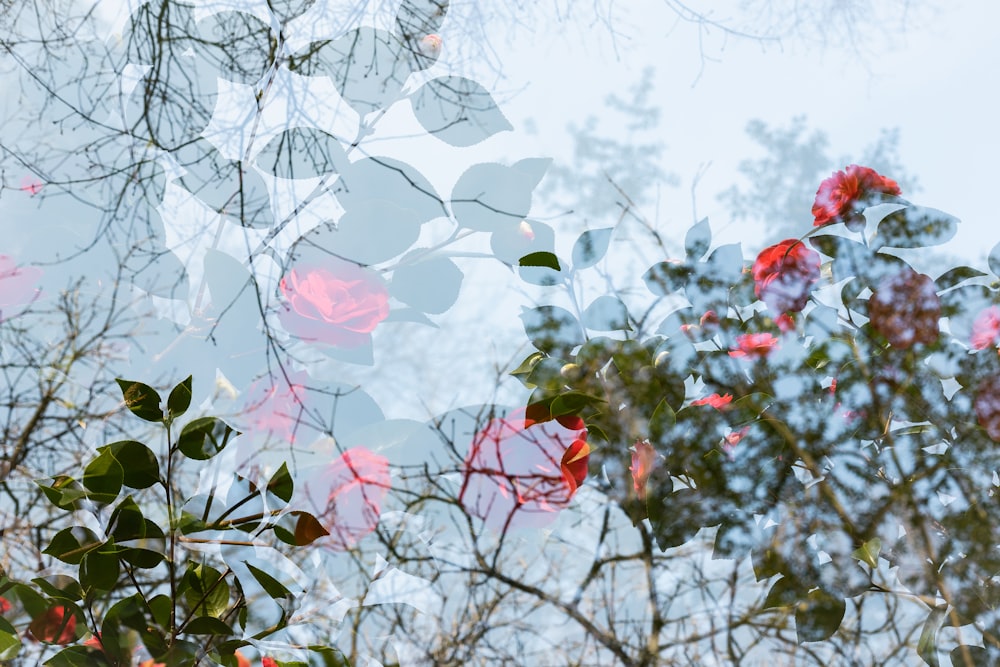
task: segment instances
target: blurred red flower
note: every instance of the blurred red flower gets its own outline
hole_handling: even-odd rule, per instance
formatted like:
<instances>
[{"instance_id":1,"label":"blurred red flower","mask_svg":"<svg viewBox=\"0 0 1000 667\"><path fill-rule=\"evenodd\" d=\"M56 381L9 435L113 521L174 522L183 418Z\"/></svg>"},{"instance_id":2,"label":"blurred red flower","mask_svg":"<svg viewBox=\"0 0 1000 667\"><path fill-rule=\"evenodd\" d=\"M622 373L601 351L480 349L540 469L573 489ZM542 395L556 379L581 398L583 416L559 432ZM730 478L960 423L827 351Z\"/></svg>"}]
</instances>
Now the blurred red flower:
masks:
<instances>
[{"instance_id":1,"label":"blurred red flower","mask_svg":"<svg viewBox=\"0 0 1000 667\"><path fill-rule=\"evenodd\" d=\"M358 446L347 450L328 466L312 476L305 485L318 520L330 534L327 542L331 548L338 551L346 551L356 546L359 541L375 529L379 521L381 506L391 486L388 460L364 447Z\"/></svg>"},{"instance_id":2,"label":"blurred red flower","mask_svg":"<svg viewBox=\"0 0 1000 667\"><path fill-rule=\"evenodd\" d=\"M991 346L996 346L1000 341L1000 307L992 306L983 310L976 318L973 323L970 341L972 347L977 350L981 350Z\"/></svg>"},{"instance_id":3,"label":"blurred red flower","mask_svg":"<svg viewBox=\"0 0 1000 667\"><path fill-rule=\"evenodd\" d=\"M896 182L879 174L870 168L856 165L849 165L845 171L837 171L820 183L812 209L815 227L844 221L849 227L863 222L863 218L855 206L867 204L877 194L898 195L902 193Z\"/></svg>"},{"instance_id":4,"label":"blurred red flower","mask_svg":"<svg viewBox=\"0 0 1000 667\"><path fill-rule=\"evenodd\" d=\"M939 335L939 320L941 316L941 305L933 280L927 275L918 273L907 267L898 273L882 279L869 300L869 316L872 328L884 336L894 348L907 349L916 343L930 344L935 342Z\"/></svg>"},{"instance_id":5,"label":"blurred red flower","mask_svg":"<svg viewBox=\"0 0 1000 667\"><path fill-rule=\"evenodd\" d=\"M978 424L984 428L990 438L996 442L1000 442L1000 376L995 376L985 380L978 386L974 400L974 407Z\"/></svg>"},{"instance_id":6,"label":"blurred red flower","mask_svg":"<svg viewBox=\"0 0 1000 667\"><path fill-rule=\"evenodd\" d=\"M654 448L648 440L638 440L633 447L632 462L629 469L632 476L634 489L640 502L645 500L648 479L657 462L658 456Z\"/></svg>"},{"instance_id":7,"label":"blurred red flower","mask_svg":"<svg viewBox=\"0 0 1000 667\"><path fill-rule=\"evenodd\" d=\"M754 334L744 334L736 337L736 346L729 351L730 356L736 358L764 359L778 343L780 340L770 333L756 333Z\"/></svg>"},{"instance_id":8,"label":"blurred red flower","mask_svg":"<svg viewBox=\"0 0 1000 667\"><path fill-rule=\"evenodd\" d=\"M692 401L691 406L699 406L708 405L718 410L722 409L733 400L732 394L721 395L717 393L714 393L706 397Z\"/></svg>"},{"instance_id":9,"label":"blurred red flower","mask_svg":"<svg viewBox=\"0 0 1000 667\"><path fill-rule=\"evenodd\" d=\"M583 422L578 417L562 418L540 422L525 417L525 411L519 410L504 418L493 419L475 435L464 464L464 479L458 499L469 513L484 520L491 529L501 533L509 528L540 527L553 521L558 511L566 507L586 477L590 451Z\"/></svg>"},{"instance_id":10,"label":"blurred red flower","mask_svg":"<svg viewBox=\"0 0 1000 667\"><path fill-rule=\"evenodd\" d=\"M812 286L817 282L820 276L820 257L817 252L808 248L796 239L786 239L761 251L752 268L752 275L755 282L755 293L774 314L798 312L804 308L810 295Z\"/></svg>"},{"instance_id":11,"label":"blurred red flower","mask_svg":"<svg viewBox=\"0 0 1000 667\"><path fill-rule=\"evenodd\" d=\"M277 662L273 658L267 657L262 657L262 667L277 667Z\"/></svg>"},{"instance_id":12,"label":"blurred red flower","mask_svg":"<svg viewBox=\"0 0 1000 667\"><path fill-rule=\"evenodd\" d=\"M10 610L12 607L11 603L5 597L0 597L0 614L3 614Z\"/></svg>"},{"instance_id":13,"label":"blurred red flower","mask_svg":"<svg viewBox=\"0 0 1000 667\"><path fill-rule=\"evenodd\" d=\"M279 313L279 319L287 332L304 340L344 347L357 347L369 341L371 333L389 314L387 287L377 272L346 261L332 258L322 266L296 267L280 280L279 287L287 303Z\"/></svg>"},{"instance_id":14,"label":"blurred red flower","mask_svg":"<svg viewBox=\"0 0 1000 667\"><path fill-rule=\"evenodd\" d=\"M76 641L76 632L77 619L70 609L62 605L57 605L50 608L44 613L33 619L28 629L29 635L39 641L54 644L68 644Z\"/></svg>"}]
</instances>

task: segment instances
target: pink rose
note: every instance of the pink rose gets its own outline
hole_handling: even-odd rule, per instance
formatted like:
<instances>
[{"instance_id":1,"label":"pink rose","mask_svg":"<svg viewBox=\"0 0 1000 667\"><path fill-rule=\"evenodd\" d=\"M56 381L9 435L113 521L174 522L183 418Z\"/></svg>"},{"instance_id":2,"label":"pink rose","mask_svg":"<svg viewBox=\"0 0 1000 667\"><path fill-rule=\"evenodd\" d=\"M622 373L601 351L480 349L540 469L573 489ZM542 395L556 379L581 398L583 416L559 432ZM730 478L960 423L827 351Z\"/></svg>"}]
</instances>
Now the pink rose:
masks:
<instances>
[{"instance_id":1,"label":"pink rose","mask_svg":"<svg viewBox=\"0 0 1000 667\"><path fill-rule=\"evenodd\" d=\"M893 180L883 176L869 168L851 164L843 171L837 171L822 182L818 189L812 210L815 227L844 221L849 227L863 221L860 214L856 209L857 204L863 205L870 201L875 194L900 195L901 191L897 183Z\"/></svg>"},{"instance_id":2,"label":"pink rose","mask_svg":"<svg viewBox=\"0 0 1000 667\"><path fill-rule=\"evenodd\" d=\"M318 520L329 533L329 545L336 551L346 551L354 547L364 537L375 530L379 520L382 503L391 487L388 459L360 446L349 449L305 484Z\"/></svg>"},{"instance_id":3,"label":"pink rose","mask_svg":"<svg viewBox=\"0 0 1000 667\"><path fill-rule=\"evenodd\" d=\"M973 349L980 350L997 345L1000 341L1000 307L992 306L983 310L976 318L972 326L972 331L970 342Z\"/></svg>"},{"instance_id":4,"label":"pink rose","mask_svg":"<svg viewBox=\"0 0 1000 667\"><path fill-rule=\"evenodd\" d=\"M347 261L332 258L322 267L316 266L296 267L280 280L280 289L287 303L278 315L282 325L291 334L305 340L343 347L358 347L371 340L370 334L389 313L388 292L383 280L376 272Z\"/></svg>"},{"instance_id":5,"label":"pink rose","mask_svg":"<svg viewBox=\"0 0 1000 667\"><path fill-rule=\"evenodd\" d=\"M520 410L504 418L492 419L474 438L464 463L464 479L458 500L470 514L483 519L490 528L501 533L511 528L540 527L552 522L558 511L566 507L586 477L590 451L582 421L577 418L537 422L524 416L525 412Z\"/></svg>"},{"instance_id":6,"label":"pink rose","mask_svg":"<svg viewBox=\"0 0 1000 667\"><path fill-rule=\"evenodd\" d=\"M648 479L657 462L658 456L654 448L648 440L638 440L633 447L632 462L629 469L632 476L634 489L640 501L644 501L646 496L646 490Z\"/></svg>"},{"instance_id":7,"label":"pink rose","mask_svg":"<svg viewBox=\"0 0 1000 667\"><path fill-rule=\"evenodd\" d=\"M736 358L761 359L765 358L778 343L780 340L770 333L757 333L753 334L744 334L736 337L736 346L729 351L730 356Z\"/></svg>"}]
</instances>

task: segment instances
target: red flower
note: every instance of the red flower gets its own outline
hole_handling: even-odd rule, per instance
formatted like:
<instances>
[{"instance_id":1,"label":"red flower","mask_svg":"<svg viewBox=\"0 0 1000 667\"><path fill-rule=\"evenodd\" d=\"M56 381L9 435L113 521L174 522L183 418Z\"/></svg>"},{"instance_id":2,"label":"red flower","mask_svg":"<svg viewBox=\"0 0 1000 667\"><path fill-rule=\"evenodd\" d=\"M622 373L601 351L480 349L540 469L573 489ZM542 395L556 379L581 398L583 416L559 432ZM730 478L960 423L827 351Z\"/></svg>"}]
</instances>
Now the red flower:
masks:
<instances>
[{"instance_id":1,"label":"red flower","mask_svg":"<svg viewBox=\"0 0 1000 667\"><path fill-rule=\"evenodd\" d=\"M898 195L902 192L896 182L879 174L870 168L851 164L843 171L837 171L819 185L812 209L815 227L844 221L849 227L864 220L856 208L869 202L877 194Z\"/></svg>"},{"instance_id":2,"label":"red flower","mask_svg":"<svg viewBox=\"0 0 1000 667\"><path fill-rule=\"evenodd\" d=\"M760 252L752 268L752 275L755 282L755 294L776 314L799 312L806 306L813 285L820 278L820 255L795 239L787 239Z\"/></svg>"},{"instance_id":3,"label":"red flower","mask_svg":"<svg viewBox=\"0 0 1000 667\"><path fill-rule=\"evenodd\" d=\"M744 334L736 337L736 347L731 349L728 354L732 357L737 358L764 359L778 343L780 340L770 333L758 333L754 334Z\"/></svg>"},{"instance_id":4,"label":"red flower","mask_svg":"<svg viewBox=\"0 0 1000 667\"><path fill-rule=\"evenodd\" d=\"M932 279L927 275L919 274L907 267L899 273L882 279L869 300L869 316L873 328L885 337L894 348L907 349L916 343L930 344L936 341L939 335L939 321L941 314L941 305Z\"/></svg>"},{"instance_id":5,"label":"red flower","mask_svg":"<svg viewBox=\"0 0 1000 667\"><path fill-rule=\"evenodd\" d=\"M645 500L648 479L657 462L658 456L654 448L648 440L638 440L633 447L632 463L629 469L633 479L633 486L640 501Z\"/></svg>"},{"instance_id":6,"label":"red flower","mask_svg":"<svg viewBox=\"0 0 1000 667\"><path fill-rule=\"evenodd\" d=\"M237 660L237 667L251 667L250 660L245 657L241 652L237 651L234 654Z\"/></svg>"},{"instance_id":7,"label":"red flower","mask_svg":"<svg viewBox=\"0 0 1000 667\"><path fill-rule=\"evenodd\" d=\"M388 291L380 276L374 271L343 260L332 258L322 267L314 266L293 268L280 282L280 289L287 302L279 315L281 323L289 333L302 339L343 347L357 347L370 341L370 334L389 313Z\"/></svg>"},{"instance_id":8,"label":"red flower","mask_svg":"<svg viewBox=\"0 0 1000 667\"><path fill-rule=\"evenodd\" d=\"M262 657L262 667L277 667L277 662L273 658L267 657Z\"/></svg>"},{"instance_id":9,"label":"red flower","mask_svg":"<svg viewBox=\"0 0 1000 667\"><path fill-rule=\"evenodd\" d=\"M575 418L538 422L524 416L524 411L518 411L504 418L493 419L474 437L464 464L464 480L458 499L469 513L484 520L489 527L498 532L517 527L540 527L553 521L557 512L566 507L586 477L589 452L582 420Z\"/></svg>"},{"instance_id":10,"label":"red flower","mask_svg":"<svg viewBox=\"0 0 1000 667\"><path fill-rule=\"evenodd\" d=\"M706 397L692 401L691 406L697 406L708 405L718 410L720 410L734 399L731 394L719 395L718 393L714 393Z\"/></svg>"},{"instance_id":11,"label":"red flower","mask_svg":"<svg viewBox=\"0 0 1000 667\"><path fill-rule=\"evenodd\" d=\"M970 342L972 347L977 350L981 350L991 346L996 346L1000 341L1000 307L992 306L983 310L976 318L973 324Z\"/></svg>"},{"instance_id":12,"label":"red flower","mask_svg":"<svg viewBox=\"0 0 1000 667\"><path fill-rule=\"evenodd\" d=\"M733 452L738 444L748 432L750 427L747 426L737 431L737 430L730 431L724 438L722 445L722 447L727 454L731 461L734 457Z\"/></svg>"},{"instance_id":13,"label":"red flower","mask_svg":"<svg viewBox=\"0 0 1000 667\"><path fill-rule=\"evenodd\" d=\"M331 548L340 551L346 551L356 546L359 541L374 530L378 523L382 504L391 486L388 459L360 446L347 450L329 466L312 477L305 485L310 501L316 510L317 517L330 534L328 540Z\"/></svg>"},{"instance_id":14,"label":"red flower","mask_svg":"<svg viewBox=\"0 0 1000 667\"><path fill-rule=\"evenodd\" d=\"M993 441L1000 442L1000 376L995 376L985 380L978 386L974 402L974 407L978 424L984 428L989 436Z\"/></svg>"},{"instance_id":15,"label":"red flower","mask_svg":"<svg viewBox=\"0 0 1000 667\"><path fill-rule=\"evenodd\" d=\"M76 641L76 629L77 619L70 609L62 605L57 605L49 608L46 612L32 620L28 630L30 636L39 641L52 644L68 644Z\"/></svg>"},{"instance_id":16,"label":"red flower","mask_svg":"<svg viewBox=\"0 0 1000 667\"><path fill-rule=\"evenodd\" d=\"M26 192L32 196L36 195L43 189L43 182L35 176L30 174L23 176L20 183L20 190Z\"/></svg>"}]
</instances>

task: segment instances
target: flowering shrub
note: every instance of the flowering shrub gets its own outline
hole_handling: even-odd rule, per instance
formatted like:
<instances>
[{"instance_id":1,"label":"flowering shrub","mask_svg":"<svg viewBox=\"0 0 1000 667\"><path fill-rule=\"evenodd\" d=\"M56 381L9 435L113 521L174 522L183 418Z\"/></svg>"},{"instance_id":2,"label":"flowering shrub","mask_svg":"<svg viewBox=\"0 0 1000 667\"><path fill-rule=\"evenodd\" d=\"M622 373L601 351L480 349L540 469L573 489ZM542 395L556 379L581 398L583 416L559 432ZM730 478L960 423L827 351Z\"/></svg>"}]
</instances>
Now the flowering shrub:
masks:
<instances>
[{"instance_id":1,"label":"flowering shrub","mask_svg":"<svg viewBox=\"0 0 1000 667\"><path fill-rule=\"evenodd\" d=\"M503 418L494 418L473 437L464 465L463 480L459 500L469 514L483 519L488 527L498 532L515 528L538 527L551 523L559 510L565 508L586 476L589 452L586 440L587 433L578 420L555 420L538 422L519 412Z\"/></svg>"},{"instance_id":2,"label":"flowering shrub","mask_svg":"<svg viewBox=\"0 0 1000 667\"><path fill-rule=\"evenodd\" d=\"M736 358L758 359L762 359L767 357L773 349L779 343L779 339L772 334L768 333L755 333L753 334L744 334L737 336L735 347L729 351L729 356Z\"/></svg>"},{"instance_id":3,"label":"flowering shrub","mask_svg":"<svg viewBox=\"0 0 1000 667\"><path fill-rule=\"evenodd\" d=\"M376 272L346 261L331 258L327 266L319 267L295 267L280 281L280 289L287 303L279 315L282 324L289 333L304 340L336 346L355 347L370 341L370 334L389 313L388 290Z\"/></svg>"},{"instance_id":4,"label":"flowering shrub","mask_svg":"<svg viewBox=\"0 0 1000 667\"><path fill-rule=\"evenodd\" d=\"M77 623L76 615L70 608L64 605L56 605L49 608L42 614L33 619L28 629L30 636L39 641L47 643L64 645L76 641L77 637L76 633Z\"/></svg>"},{"instance_id":5,"label":"flowering shrub","mask_svg":"<svg viewBox=\"0 0 1000 667\"><path fill-rule=\"evenodd\" d=\"M838 171L820 184L812 210L814 218L814 227L842 222L850 228L854 228L864 223L863 218L859 219L859 210L871 203L876 195L901 195L901 190L896 182L879 174L870 168L850 164L845 171Z\"/></svg>"},{"instance_id":6,"label":"flowering shrub","mask_svg":"<svg viewBox=\"0 0 1000 667\"><path fill-rule=\"evenodd\" d=\"M934 283L930 277L907 268L898 273L887 277L880 281L869 301L869 315L873 328L884 336L894 348L906 349L917 343L928 344L934 343L939 335L939 321L941 314L941 305Z\"/></svg>"}]
</instances>

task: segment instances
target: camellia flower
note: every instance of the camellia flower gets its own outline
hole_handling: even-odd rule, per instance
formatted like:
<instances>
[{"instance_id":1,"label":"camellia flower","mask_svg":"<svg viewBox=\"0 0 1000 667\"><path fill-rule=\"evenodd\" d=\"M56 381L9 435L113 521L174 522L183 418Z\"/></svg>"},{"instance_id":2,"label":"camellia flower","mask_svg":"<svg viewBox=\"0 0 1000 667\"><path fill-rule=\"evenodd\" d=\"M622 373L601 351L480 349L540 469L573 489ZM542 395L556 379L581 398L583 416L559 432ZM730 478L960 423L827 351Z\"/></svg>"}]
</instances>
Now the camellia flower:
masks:
<instances>
[{"instance_id":1,"label":"camellia flower","mask_svg":"<svg viewBox=\"0 0 1000 667\"><path fill-rule=\"evenodd\" d=\"M864 221L856 207L867 204L877 194L898 195L902 193L896 182L879 174L870 168L851 164L843 171L838 171L820 183L812 209L815 227L844 221L850 228Z\"/></svg>"},{"instance_id":2,"label":"camellia flower","mask_svg":"<svg viewBox=\"0 0 1000 667\"><path fill-rule=\"evenodd\" d=\"M418 45L421 54L429 58L437 58L441 51L443 42L441 37L436 34L428 34L421 38Z\"/></svg>"},{"instance_id":3,"label":"camellia flower","mask_svg":"<svg viewBox=\"0 0 1000 667\"><path fill-rule=\"evenodd\" d=\"M383 280L376 272L347 261L332 258L322 266L295 267L281 279L279 287L287 303L279 314L280 322L289 333L302 339L342 347L357 347L371 340L370 334L389 314L388 291Z\"/></svg>"},{"instance_id":4,"label":"camellia flower","mask_svg":"<svg viewBox=\"0 0 1000 667\"><path fill-rule=\"evenodd\" d=\"M273 658L267 657L262 657L262 667L277 667L277 662Z\"/></svg>"},{"instance_id":5,"label":"camellia flower","mask_svg":"<svg viewBox=\"0 0 1000 667\"><path fill-rule=\"evenodd\" d=\"M37 195L42 190L43 186L42 181L35 176L30 174L25 176L21 179L20 186L21 190L33 196Z\"/></svg>"},{"instance_id":6,"label":"camellia flower","mask_svg":"<svg viewBox=\"0 0 1000 667\"><path fill-rule=\"evenodd\" d=\"M562 417L542 422L527 417L522 409L504 418L493 419L473 437L464 465L464 479L458 500L470 514L484 520L491 529L501 533L510 528L541 527L554 520L558 511L566 507L586 477L590 451L583 422L577 417Z\"/></svg>"},{"instance_id":7,"label":"camellia flower","mask_svg":"<svg viewBox=\"0 0 1000 667\"><path fill-rule=\"evenodd\" d=\"M44 613L33 619L28 629L29 635L36 640L47 643L65 645L76 641L76 632L77 619L70 609L62 605L57 605L50 608Z\"/></svg>"},{"instance_id":8,"label":"camellia flower","mask_svg":"<svg viewBox=\"0 0 1000 667\"><path fill-rule=\"evenodd\" d=\"M734 457L733 453L736 447L747 433L751 427L747 426L737 430L733 430L725 436L722 443L722 447L730 459L731 461Z\"/></svg>"},{"instance_id":9,"label":"camellia flower","mask_svg":"<svg viewBox=\"0 0 1000 667\"><path fill-rule=\"evenodd\" d=\"M730 356L736 358L761 359L765 358L778 343L780 340L770 333L756 333L752 334L744 334L736 337L736 346L729 351Z\"/></svg>"},{"instance_id":10,"label":"camellia flower","mask_svg":"<svg viewBox=\"0 0 1000 667\"><path fill-rule=\"evenodd\" d=\"M930 344L938 340L941 305L932 279L924 274L919 274L907 267L897 274L886 277L879 284L869 300L869 317L873 328L885 337L894 348L907 349L916 343Z\"/></svg>"},{"instance_id":11,"label":"camellia flower","mask_svg":"<svg viewBox=\"0 0 1000 667\"><path fill-rule=\"evenodd\" d=\"M752 268L752 275L755 282L755 293L775 315L801 311L807 303L812 287L820 278L820 257L817 252L808 248L796 239L786 239L761 251Z\"/></svg>"},{"instance_id":12,"label":"camellia flower","mask_svg":"<svg viewBox=\"0 0 1000 667\"><path fill-rule=\"evenodd\" d=\"M970 342L973 349L980 350L1000 344L1000 307L994 306L990 306L979 313L972 325L972 331Z\"/></svg>"},{"instance_id":13,"label":"camellia flower","mask_svg":"<svg viewBox=\"0 0 1000 667\"><path fill-rule=\"evenodd\" d=\"M648 440L638 440L632 448L632 462L629 469L632 476L634 489L640 501L644 501L646 496L648 478L657 464L658 456L654 448Z\"/></svg>"},{"instance_id":14,"label":"camellia flower","mask_svg":"<svg viewBox=\"0 0 1000 667\"><path fill-rule=\"evenodd\" d=\"M309 379L308 373L300 371L289 375L287 379L280 374L273 378L266 377L254 382L247 391L239 417L245 425L239 428L245 433L276 438L290 443L294 441L296 430L303 413L303 401L307 391L305 384Z\"/></svg>"},{"instance_id":15,"label":"camellia flower","mask_svg":"<svg viewBox=\"0 0 1000 667\"><path fill-rule=\"evenodd\" d=\"M986 430L987 434L993 441L1000 442L1000 376L994 376L983 381L977 388L973 404L978 424Z\"/></svg>"},{"instance_id":16,"label":"camellia flower","mask_svg":"<svg viewBox=\"0 0 1000 667\"><path fill-rule=\"evenodd\" d=\"M691 406L699 406L708 405L718 410L722 409L733 400L732 394L721 395L717 393L714 393L706 397L692 401Z\"/></svg>"},{"instance_id":17,"label":"camellia flower","mask_svg":"<svg viewBox=\"0 0 1000 667\"><path fill-rule=\"evenodd\" d=\"M391 486L388 460L364 447L358 446L345 451L330 465L311 477L306 483L306 489L319 521L330 534L328 543L331 548L338 551L346 551L354 547L364 537L376 529L380 516L381 506Z\"/></svg>"},{"instance_id":18,"label":"camellia flower","mask_svg":"<svg viewBox=\"0 0 1000 667\"><path fill-rule=\"evenodd\" d=\"M3 614L10 610L12 607L11 603L5 597L0 597L0 614Z\"/></svg>"}]
</instances>

